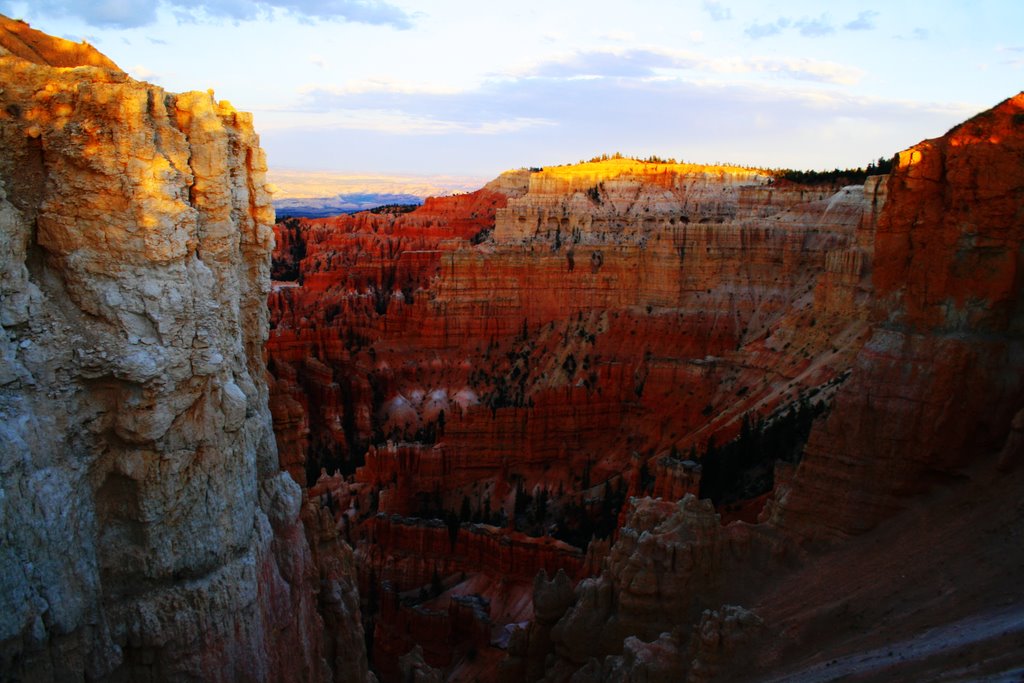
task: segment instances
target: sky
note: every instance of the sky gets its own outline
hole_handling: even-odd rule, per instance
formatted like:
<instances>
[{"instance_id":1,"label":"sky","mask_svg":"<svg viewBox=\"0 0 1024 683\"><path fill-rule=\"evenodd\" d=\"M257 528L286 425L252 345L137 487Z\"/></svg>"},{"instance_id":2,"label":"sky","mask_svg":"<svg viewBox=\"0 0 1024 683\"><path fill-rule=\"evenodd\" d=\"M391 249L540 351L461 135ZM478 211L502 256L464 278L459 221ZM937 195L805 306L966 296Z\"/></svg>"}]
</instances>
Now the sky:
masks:
<instances>
[{"instance_id":1,"label":"sky","mask_svg":"<svg viewBox=\"0 0 1024 683\"><path fill-rule=\"evenodd\" d=\"M0 11L51 34L92 43L133 76L175 91L214 89L216 96L252 113L272 169L366 173L448 174L489 179L506 169L576 162L604 153L669 157L696 163L725 162L776 168L826 169L862 166L930 137L1024 89L1024 3L1017 0L794 2L723 0L518 0L509 4L472 0L88 0L0 0Z\"/></svg>"}]
</instances>

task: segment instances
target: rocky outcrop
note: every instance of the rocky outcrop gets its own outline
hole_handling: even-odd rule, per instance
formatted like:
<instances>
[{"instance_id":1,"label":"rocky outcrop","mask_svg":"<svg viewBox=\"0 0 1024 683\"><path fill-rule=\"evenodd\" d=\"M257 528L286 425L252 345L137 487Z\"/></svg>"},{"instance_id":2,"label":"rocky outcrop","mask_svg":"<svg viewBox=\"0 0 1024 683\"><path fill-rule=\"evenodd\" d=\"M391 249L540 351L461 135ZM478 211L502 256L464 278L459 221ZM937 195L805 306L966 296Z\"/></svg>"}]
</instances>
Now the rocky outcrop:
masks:
<instances>
[{"instance_id":1,"label":"rocky outcrop","mask_svg":"<svg viewBox=\"0 0 1024 683\"><path fill-rule=\"evenodd\" d=\"M394 660L415 645L422 646L427 663L445 670L472 650L475 657L492 646L493 630L531 618L529 604L530 587L538 571L578 577L583 559L581 550L547 537L532 538L522 533L485 525L446 526L440 521L402 518L380 514L375 519L359 523L355 538L364 579L363 593L381 593L379 612L375 616L373 657L376 671L385 680L393 680Z\"/></svg>"},{"instance_id":2,"label":"rocky outcrop","mask_svg":"<svg viewBox=\"0 0 1024 683\"><path fill-rule=\"evenodd\" d=\"M414 683L440 683L444 680L440 671L426 664L423 658L422 648L418 646L398 659L398 664L402 680Z\"/></svg>"},{"instance_id":3,"label":"rocky outcrop","mask_svg":"<svg viewBox=\"0 0 1024 683\"><path fill-rule=\"evenodd\" d=\"M889 184L886 208L879 219L874 251L872 335L855 360L851 380L839 393L829 419L812 432L803 461L790 486L779 493L772 521L799 537L833 537L865 531L902 508L904 498L1005 447L1015 414L1024 406L1024 310L1020 246L1024 238L1021 197L1024 189L1020 160L1024 152L1024 97L1022 93L958 126L942 138L926 141L900 154Z\"/></svg>"},{"instance_id":4,"label":"rocky outcrop","mask_svg":"<svg viewBox=\"0 0 1024 683\"><path fill-rule=\"evenodd\" d=\"M321 542L310 550L300 517L304 492L287 474L279 473L262 352L268 328L267 308L273 214L264 182L265 160L248 116L205 93L173 94L131 79L89 47L53 39L5 19L0 54L0 355L0 529L0 670L15 680L329 680L335 659L347 660L349 669L332 673L353 681L367 677L353 586L345 583L352 566L333 566L344 553ZM325 638L324 606L351 634L343 640Z\"/></svg>"},{"instance_id":5,"label":"rocky outcrop","mask_svg":"<svg viewBox=\"0 0 1024 683\"><path fill-rule=\"evenodd\" d=\"M26 22L0 16L0 46L6 53L32 63L56 67L69 68L84 66L94 66L120 72L120 70L114 62L85 42L79 43L58 39L31 28Z\"/></svg>"}]
</instances>

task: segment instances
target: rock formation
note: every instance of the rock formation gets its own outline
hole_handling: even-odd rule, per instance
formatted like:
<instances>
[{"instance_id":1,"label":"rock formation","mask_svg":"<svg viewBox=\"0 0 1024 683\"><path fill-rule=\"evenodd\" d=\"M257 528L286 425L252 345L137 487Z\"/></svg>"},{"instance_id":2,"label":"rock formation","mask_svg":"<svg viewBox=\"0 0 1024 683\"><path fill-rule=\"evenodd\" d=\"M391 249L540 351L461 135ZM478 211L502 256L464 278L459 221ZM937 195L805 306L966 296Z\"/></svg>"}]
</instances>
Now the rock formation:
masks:
<instances>
[{"instance_id":1,"label":"rock formation","mask_svg":"<svg viewBox=\"0 0 1024 683\"><path fill-rule=\"evenodd\" d=\"M290 473L319 489L323 468L353 477L333 490L332 501L353 506L344 516L368 576L361 579L364 591L404 593L429 584L431 573L465 572L469 579L444 591L452 596L495 587L472 578L502 576L527 595L535 572L563 567L574 579L599 568L609 546L599 543L571 566L551 563L516 538L551 534L584 550L591 537L613 533L627 494L650 492L675 499L702 490L702 468L684 457L737 437L747 417L780 424L802 404L832 396L866 337L870 244L886 190L876 176L863 187L815 188L782 183L751 169L613 161L506 174L476 193L434 200L408 214L367 214L315 220L289 219L276 226L275 272L281 277L270 296L273 329L268 344L278 442ZM374 617L374 660L387 668L415 642L402 610L387 609ZM466 521L488 523L510 552L487 552L467 563L445 557L449 529L462 540ZM754 520L770 486L770 463L755 476L758 498L730 515ZM380 514L439 520L381 536L373 531L398 528ZM494 631L511 627L528 612L500 613L491 604ZM455 660L423 643L426 663L450 671ZM422 632L444 630L445 615Z\"/></svg>"},{"instance_id":2,"label":"rock formation","mask_svg":"<svg viewBox=\"0 0 1024 683\"><path fill-rule=\"evenodd\" d=\"M1024 174L1019 163L1024 153L1024 95L1018 95L960 125L941 138L925 141L899 155L874 243L870 338L855 360L851 384L840 391L829 419L811 434L804 461L788 491L780 497L772 521L800 536L824 537L865 531L900 508L903 497L1003 446L1015 415L1024 405L1022 262Z\"/></svg>"},{"instance_id":3,"label":"rock formation","mask_svg":"<svg viewBox=\"0 0 1024 683\"><path fill-rule=\"evenodd\" d=\"M477 671L467 655L473 629L451 650L439 649L429 632L455 633L450 600L491 598L492 645L508 648L502 680L708 680L742 675L741 662L774 667L791 656L771 649L781 641L771 587L801 563L819 563L821 548L871 530L906 508L934 483L953 481L969 464L991 460L1012 471L1020 449L1020 289L1021 96L899 156L894 173L848 187L802 186L753 169L613 160L506 174L476 194L435 199L413 213L279 223L269 351L279 442L296 477L331 485L359 555L374 569L360 577L364 592L391 595L396 607L369 606L378 661L393 662L423 637L423 661L453 677ZM492 576L510 571L506 554L490 552L455 567L437 548L465 536L468 522L482 522L511 550L520 534L561 539L585 551L556 584L579 582L570 599L543 580L529 586L529 570L554 570L537 552L508 576L508 584L533 593L533 612L494 610ZM438 599L428 590L434 570L442 580Z\"/></svg>"},{"instance_id":4,"label":"rock formation","mask_svg":"<svg viewBox=\"0 0 1024 683\"><path fill-rule=\"evenodd\" d=\"M982 592L984 570L958 568L959 558L938 571L916 551L901 550L921 529L888 527L888 544L876 544L901 562L900 573L868 572L876 560L848 551L802 553L812 542L860 535L918 502L929 487L969 475L979 480L971 489L953 487L944 494L961 508L948 514L928 513L936 543L951 546L935 555L1003 556L997 566L1010 567L1020 559L1009 529L1019 525L1020 507L1006 511L1000 502L1018 483L991 483L997 464L1011 470L1006 453L1018 450L1020 406L1024 400L1019 254L1024 234L1020 200L1024 195L1024 97L1022 93L956 128L942 139L927 141L899 155L873 245L868 339L854 360L851 379L838 389L828 417L815 424L797 470L778 477L773 497L756 527L740 522L721 527L706 507L704 521L680 513L699 508L690 496L677 505L636 498L599 577L581 582L556 623L538 620L528 630L530 649L510 649L509 670L532 671L526 680L760 680L764 669L800 666L821 672L830 648L845 655L835 675L926 678L951 666L943 652L957 652L973 671L1003 671L1020 665L1020 658L1001 654L1023 638L1018 628L961 635L965 627L954 622L956 612L972 608L979 623L1021 618L1020 590L996 579ZM892 621L877 626L886 633L872 642L889 654L874 662L860 615L883 611ZM714 606L738 600L785 622L775 625L742 608ZM948 601L945 614L922 595L937 588ZM779 580L802 562L804 584ZM833 609L827 600L846 589L856 591ZM979 511L980 489L991 490L993 499ZM542 669L531 661L530 652L548 653ZM820 652L800 653L794 648L809 640ZM908 606L894 595L919 590ZM810 595L794 609L792 591Z\"/></svg>"},{"instance_id":5,"label":"rock formation","mask_svg":"<svg viewBox=\"0 0 1024 683\"><path fill-rule=\"evenodd\" d=\"M0 21L0 525L0 675L14 680L368 680L400 680L701 681L853 675L881 678L981 677L1019 670L1024 643L1024 599L1019 588L1024 368L1021 246L1024 241L1024 93L899 156L892 174L849 186L801 185L764 170L618 159L506 173L477 192L428 200L420 209L272 223L263 156L248 116L204 93L173 94L133 80L89 46L53 39L7 19Z\"/></svg>"},{"instance_id":6,"label":"rock formation","mask_svg":"<svg viewBox=\"0 0 1024 683\"><path fill-rule=\"evenodd\" d=\"M0 529L0 669L5 680L364 680L367 676L351 559L303 507L303 491L279 466L270 417L264 362L273 214L264 182L265 160L248 116L205 93L173 94L130 78L92 48L55 39L5 18L0 23L0 278Z\"/></svg>"}]
</instances>

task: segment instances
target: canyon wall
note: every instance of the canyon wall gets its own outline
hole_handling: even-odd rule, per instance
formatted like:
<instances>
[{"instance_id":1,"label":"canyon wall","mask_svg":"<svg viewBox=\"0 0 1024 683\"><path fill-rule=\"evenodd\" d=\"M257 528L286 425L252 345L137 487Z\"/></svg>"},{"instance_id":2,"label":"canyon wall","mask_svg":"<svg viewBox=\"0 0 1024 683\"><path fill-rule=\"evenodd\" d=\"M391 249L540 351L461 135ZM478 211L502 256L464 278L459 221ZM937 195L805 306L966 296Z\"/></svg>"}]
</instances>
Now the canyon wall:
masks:
<instances>
[{"instance_id":1,"label":"canyon wall","mask_svg":"<svg viewBox=\"0 0 1024 683\"><path fill-rule=\"evenodd\" d=\"M803 462L788 490L780 492L772 520L793 533L807 537L830 537L864 531L901 508L901 499L955 473L971 462L1002 449L1015 414L1024 409L1024 301L1020 298L1024 279L1024 171L1024 95L1018 95L960 125L941 138L925 141L901 153L889 184L887 208L879 219L875 241L870 338L855 360L851 383L840 392L830 417L812 433Z\"/></svg>"},{"instance_id":2,"label":"canyon wall","mask_svg":"<svg viewBox=\"0 0 1024 683\"><path fill-rule=\"evenodd\" d=\"M1002 547L1019 525L1019 469L1024 418L1024 309L1020 300L1024 227L1024 93L899 156L893 173L847 187L804 186L757 169L617 160L508 172L477 192L429 200L417 211L274 221L264 181L265 161L249 117L206 93L173 94L133 80L88 45L67 43L0 19L0 527L0 674L15 680L368 680L370 662L383 680L722 680L783 663L871 614L884 629L891 604L864 610L863 595L908 575L934 592L907 610L935 615L995 597L1015 616L1020 590L998 582L1020 554ZM936 531L928 552L945 553L935 586L910 562L874 575L869 562L899 555L912 538L863 552L856 540L939 490L957 491L966 480L998 497L987 506L970 499L947 515L920 509L916 517L952 525L966 511L959 537L995 538L984 567L946 576L957 554ZM835 601L835 585L854 585L863 573L873 585ZM803 613L785 601L806 590L815 600ZM958 586L979 570L998 588ZM816 575L835 578L816 594Z\"/></svg>"},{"instance_id":3,"label":"canyon wall","mask_svg":"<svg viewBox=\"0 0 1024 683\"><path fill-rule=\"evenodd\" d=\"M0 37L0 330L0 528L0 671L13 680L364 680L367 675L351 560L332 527L321 529L315 506L304 512L303 491L279 466L271 424L264 360L273 215L264 181L266 164L249 116L206 93L173 94L130 78L92 48L52 38L4 17Z\"/></svg>"}]
</instances>

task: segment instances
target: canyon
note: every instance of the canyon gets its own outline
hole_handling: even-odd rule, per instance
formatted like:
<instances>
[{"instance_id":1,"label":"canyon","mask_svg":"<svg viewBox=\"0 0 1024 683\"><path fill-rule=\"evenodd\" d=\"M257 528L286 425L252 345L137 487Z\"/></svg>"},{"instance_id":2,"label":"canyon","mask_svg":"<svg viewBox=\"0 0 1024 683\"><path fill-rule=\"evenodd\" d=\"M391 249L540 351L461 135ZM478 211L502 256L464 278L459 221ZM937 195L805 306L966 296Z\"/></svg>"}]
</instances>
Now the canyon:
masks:
<instances>
[{"instance_id":1,"label":"canyon","mask_svg":"<svg viewBox=\"0 0 1024 683\"><path fill-rule=\"evenodd\" d=\"M948 133L898 154L891 174L871 176L858 185L794 183L764 170L617 159L509 172L474 193L432 200L412 213L380 213L278 223L268 351L275 425L283 460L295 478L325 493L361 559L365 622L372 625L370 658L383 680L398 679L397 657L415 647L418 664L452 680L492 679L497 661L501 680L707 680L742 676L744 662L783 668L794 653L763 653L786 639L746 605L770 604L786 575L805 565L829 573L831 551L914 508L935 487L991 477L1000 451L1008 464L1021 404L1020 283L1022 103L1019 95ZM1004 543L1019 509L978 522ZM478 600L481 634L465 628L458 604ZM945 543L971 548L969 534L957 520L941 519L959 532ZM503 552L480 553L476 546L504 538ZM508 604L532 592L519 611ZM967 573L946 583L973 582Z\"/></svg>"},{"instance_id":2,"label":"canyon","mask_svg":"<svg viewBox=\"0 0 1024 683\"><path fill-rule=\"evenodd\" d=\"M0 35L0 226L0 466L0 601L0 678L11 680L665 681L974 679L1024 670L1024 592L1014 583L1024 562L1021 454L1024 442L1024 93L896 156L890 173L850 182L798 182L766 169L607 157L577 164L508 171L476 191L341 217L273 219L264 158L249 117L207 93L174 94L130 78L90 46L52 38L5 18Z\"/></svg>"}]
</instances>

